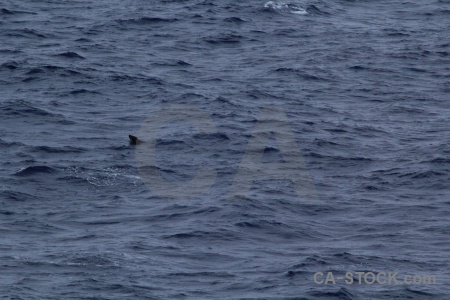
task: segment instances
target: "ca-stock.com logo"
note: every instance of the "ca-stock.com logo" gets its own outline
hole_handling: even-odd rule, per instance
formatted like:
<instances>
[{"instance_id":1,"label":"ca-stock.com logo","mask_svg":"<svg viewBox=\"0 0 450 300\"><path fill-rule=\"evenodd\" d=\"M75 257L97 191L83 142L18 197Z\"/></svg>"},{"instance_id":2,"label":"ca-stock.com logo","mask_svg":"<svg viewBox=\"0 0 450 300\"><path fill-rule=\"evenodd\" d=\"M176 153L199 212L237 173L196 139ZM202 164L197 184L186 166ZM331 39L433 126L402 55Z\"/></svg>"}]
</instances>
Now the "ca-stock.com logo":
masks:
<instances>
[{"instance_id":1,"label":"ca-stock.com logo","mask_svg":"<svg viewBox=\"0 0 450 300\"><path fill-rule=\"evenodd\" d=\"M271 106L262 108L254 126L246 135L250 135L240 161L235 169L234 179L225 193L227 198L236 199L248 196L255 187L255 181L286 181L300 201L308 201L317 199L317 193L303 159L300 148L296 140L285 112L281 108ZM150 114L141 127L138 136L143 142L136 146L136 157L139 174L143 182L154 195L169 199L197 199L208 195L218 179L219 180L217 171L214 166L202 164L197 165L194 174L187 180L179 180L166 176L157 157L166 155L157 149L158 139L162 132L174 130L186 136L197 134L215 134L219 133L218 129L211 116L196 107L187 105L170 105ZM275 140L282 159L276 162L263 162L263 154L271 139ZM195 157L188 157L189 163L195 162ZM184 165L179 161L173 164Z\"/></svg>"}]
</instances>

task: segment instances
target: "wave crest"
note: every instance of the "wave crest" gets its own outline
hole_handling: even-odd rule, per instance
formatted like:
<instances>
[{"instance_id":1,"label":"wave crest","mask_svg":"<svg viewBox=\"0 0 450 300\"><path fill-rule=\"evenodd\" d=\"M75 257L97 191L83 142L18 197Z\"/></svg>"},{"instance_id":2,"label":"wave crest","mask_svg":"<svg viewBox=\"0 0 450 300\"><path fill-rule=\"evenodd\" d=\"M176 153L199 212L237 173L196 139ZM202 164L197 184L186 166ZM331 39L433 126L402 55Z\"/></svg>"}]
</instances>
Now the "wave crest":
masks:
<instances>
[{"instance_id":1,"label":"wave crest","mask_svg":"<svg viewBox=\"0 0 450 300\"><path fill-rule=\"evenodd\" d=\"M264 8L272 10L279 12L286 12L296 14L306 15L309 13L304 9L302 8L298 5L294 3L287 3L274 1L270 1L264 4Z\"/></svg>"}]
</instances>

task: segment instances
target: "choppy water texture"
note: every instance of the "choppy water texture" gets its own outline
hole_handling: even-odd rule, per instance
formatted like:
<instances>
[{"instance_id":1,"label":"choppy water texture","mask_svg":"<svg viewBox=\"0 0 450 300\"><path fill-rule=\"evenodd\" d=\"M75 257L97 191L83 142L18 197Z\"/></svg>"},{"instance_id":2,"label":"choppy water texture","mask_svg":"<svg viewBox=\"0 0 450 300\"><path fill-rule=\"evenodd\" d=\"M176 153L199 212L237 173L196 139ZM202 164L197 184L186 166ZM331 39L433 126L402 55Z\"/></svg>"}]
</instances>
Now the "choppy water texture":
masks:
<instances>
[{"instance_id":1,"label":"choppy water texture","mask_svg":"<svg viewBox=\"0 0 450 300\"><path fill-rule=\"evenodd\" d=\"M450 278L449 267L450 97L450 1L409 1L309 0L287 3L277 1L199 0L132 1L126 0L0 1L0 149L2 157L0 171L0 297L7 299L448 299ZM314 284L313 273L331 271L340 276L349 271L399 272L399 276L431 274L437 276L437 285L418 285ZM297 194L291 178L296 176L286 162L298 162L305 182L313 183L308 196ZM135 146L128 143L128 134L138 134L145 142ZM290 135L277 139L277 132L288 124ZM255 143L257 134L267 139L267 147ZM273 118L260 119L264 110L274 110ZM267 179L267 169L286 177ZM145 151L153 151L153 162L146 161ZM247 190L232 184L237 183L247 183ZM286 116L281 125L278 116Z\"/></svg>"}]
</instances>

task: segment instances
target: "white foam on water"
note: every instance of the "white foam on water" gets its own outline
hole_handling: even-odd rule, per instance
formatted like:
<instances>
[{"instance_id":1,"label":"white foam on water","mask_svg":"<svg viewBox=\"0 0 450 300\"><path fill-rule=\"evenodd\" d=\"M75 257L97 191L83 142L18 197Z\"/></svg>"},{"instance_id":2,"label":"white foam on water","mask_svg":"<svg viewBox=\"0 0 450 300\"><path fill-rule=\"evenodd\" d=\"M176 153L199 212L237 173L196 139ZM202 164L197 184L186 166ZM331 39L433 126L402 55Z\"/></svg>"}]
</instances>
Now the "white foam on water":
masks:
<instances>
[{"instance_id":1,"label":"white foam on water","mask_svg":"<svg viewBox=\"0 0 450 300\"><path fill-rule=\"evenodd\" d=\"M282 12L286 12L290 13L303 15L307 15L309 13L304 9L299 6L299 5L292 3L288 3L272 1L270 1L264 4L264 8L267 8Z\"/></svg>"}]
</instances>

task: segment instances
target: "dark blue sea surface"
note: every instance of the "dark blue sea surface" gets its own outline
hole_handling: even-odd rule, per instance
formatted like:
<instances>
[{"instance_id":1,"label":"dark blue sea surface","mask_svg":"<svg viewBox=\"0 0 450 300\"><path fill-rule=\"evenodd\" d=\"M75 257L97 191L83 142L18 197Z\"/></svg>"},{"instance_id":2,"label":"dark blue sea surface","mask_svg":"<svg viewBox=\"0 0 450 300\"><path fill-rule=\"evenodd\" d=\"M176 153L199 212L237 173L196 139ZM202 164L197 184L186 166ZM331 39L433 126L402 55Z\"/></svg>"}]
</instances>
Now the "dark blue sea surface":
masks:
<instances>
[{"instance_id":1,"label":"dark blue sea surface","mask_svg":"<svg viewBox=\"0 0 450 300\"><path fill-rule=\"evenodd\" d=\"M450 299L450 0L415 1L311 0L288 2L260 0L160 0L64 0L0 0L0 299ZM399 284L358 283L356 272L398 272ZM340 276L352 271L356 282L316 283L313 276L318 272ZM435 284L401 284L404 275L436 276ZM136 146L129 143L129 133L143 141Z\"/></svg>"}]
</instances>

